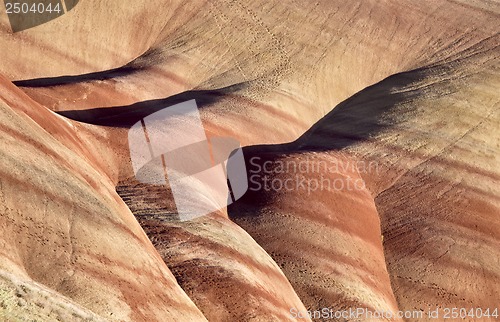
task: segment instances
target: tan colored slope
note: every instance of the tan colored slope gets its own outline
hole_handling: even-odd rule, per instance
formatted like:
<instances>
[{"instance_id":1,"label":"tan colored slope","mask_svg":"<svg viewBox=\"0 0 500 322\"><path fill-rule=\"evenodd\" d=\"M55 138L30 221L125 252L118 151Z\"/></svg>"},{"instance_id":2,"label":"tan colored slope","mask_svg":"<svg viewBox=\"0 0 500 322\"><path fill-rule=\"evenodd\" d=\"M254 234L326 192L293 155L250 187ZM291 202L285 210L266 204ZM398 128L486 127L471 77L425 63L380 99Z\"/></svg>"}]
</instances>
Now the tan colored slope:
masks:
<instances>
[{"instance_id":1,"label":"tan colored slope","mask_svg":"<svg viewBox=\"0 0 500 322\"><path fill-rule=\"evenodd\" d=\"M202 109L201 115L209 135L229 135L237 138L245 145L268 143L282 143L294 140L340 102L364 88L394 73L439 61L495 33L495 15L485 10L442 1L411 3L390 1L379 3L362 1L349 3L325 1L313 6L298 6L292 1L265 4L217 1L213 2L190 1L185 3L158 7L153 16L165 14L162 30L146 48L140 49L146 53L135 60L136 55L128 55L127 61L133 61L122 68L124 62L118 60L107 68L95 68L88 71L98 74L79 76L82 71L57 68L60 57L44 55L45 59L51 59L55 74L39 72L36 76L26 75L20 68L28 63L5 64L0 68L14 74L13 79L50 78L19 83L20 87L37 101L56 111L87 110L80 114L70 113L65 115L76 120L110 126L102 136L111 141L112 149L125 158L112 169L121 178L128 179L126 132L125 128L154 110L185 100L196 99ZM14 35L1 34L0 39L11 39L7 48L14 53L22 50L25 55L39 56L40 52L23 50L22 35L43 33L36 28ZM104 57L102 53L74 44L60 49L75 55L87 55L99 63ZM79 37L88 36L87 25L63 16L60 21L71 26ZM79 5L73 11L91 24L99 25L91 10ZM114 48L108 37L116 37L109 28L94 29L94 37L102 37L107 47ZM53 39L61 36L55 29L51 29ZM69 79L49 76L78 75ZM155 25L152 19L143 22L145 26ZM179 93L183 93L175 100L169 99ZM44 28L56 28L46 23ZM36 71L39 64L29 69ZM119 70L100 72L112 68ZM120 120L115 123L107 118Z\"/></svg>"},{"instance_id":2,"label":"tan colored slope","mask_svg":"<svg viewBox=\"0 0 500 322\"><path fill-rule=\"evenodd\" d=\"M500 103L498 92L500 83L499 54L500 38L496 36L485 40L439 65L393 76L363 91L340 105L293 145L292 149L311 150L337 149L362 160L379 164L380 173L361 173L373 194L381 220L385 254L394 292L401 310L424 310L439 307L444 315L443 308L478 308L494 310L498 305L500 274L498 263L500 259L500 235L499 170L500 140L498 135Z\"/></svg>"},{"instance_id":3,"label":"tan colored slope","mask_svg":"<svg viewBox=\"0 0 500 322\"><path fill-rule=\"evenodd\" d=\"M157 218L140 219L139 221L170 268L182 287L209 321L295 321L290 314L291 307L304 312L306 308L290 283L274 260L241 228L224 217L218 216L206 216L187 223L170 223ZM306 316L302 321L311 321Z\"/></svg>"},{"instance_id":4,"label":"tan colored slope","mask_svg":"<svg viewBox=\"0 0 500 322\"><path fill-rule=\"evenodd\" d=\"M443 318L444 308L482 308L484 312L497 308L500 280L498 265L500 258L499 160L500 150L498 131L500 126L499 59L500 38L496 36L485 40L435 66L396 75L370 87L343 102L297 141L289 144L245 148L251 192L229 208L230 217L253 236L273 257L282 268L306 306L311 309L362 307L382 311L423 312L423 316L408 319L413 321L428 320L427 310L439 307ZM347 171L353 165L357 171Z\"/></svg>"},{"instance_id":5,"label":"tan colored slope","mask_svg":"<svg viewBox=\"0 0 500 322\"><path fill-rule=\"evenodd\" d=\"M179 222L170 187L147 185L131 179L119 183L117 191L130 208L183 289L210 321L291 321L290 308L296 308L301 311L306 310L292 286L272 257L257 244L253 238L246 232L227 218L225 210L187 222Z\"/></svg>"},{"instance_id":6,"label":"tan colored slope","mask_svg":"<svg viewBox=\"0 0 500 322\"><path fill-rule=\"evenodd\" d=\"M136 321L169 320L185 321L203 319L181 289L152 246L128 209L114 190L114 171L110 170L120 159L120 141L113 146L113 138L106 138L107 150L101 145L106 133L97 128L68 121L34 102L4 79L5 110L13 115L17 115L9 105L22 115L29 114L26 122L39 122L43 128L35 124L38 132L5 129L4 136L13 135L18 140L30 138L36 148L7 145L2 148L38 162L43 168L29 177L11 178L21 163L26 170L33 167L6 153L4 157L2 184L5 208L2 215L5 220L5 259L20 252L25 255L4 263L3 269L41 283L106 317ZM160 231L162 242L155 245L167 264L173 269L182 286L210 320L245 320L253 316L262 321L289 319L288 313L289 307L305 308L288 281L274 261L248 234L225 218L217 216L182 232L183 225L151 220L141 222L152 239ZM29 197L16 193L21 183L32 197L31 214L21 206L18 198ZM41 180L40 186L31 187L30 180ZM48 258L46 252L56 252L55 258ZM28 249L37 251L38 257L30 254ZM89 296L104 302L90 302ZM91 279L82 286L81 278ZM115 153L110 153L109 147L116 147ZM23 241L21 245L15 246L15 240ZM44 146L45 140L49 142L50 149ZM54 191L49 197L45 189ZM55 208L53 198L61 208ZM68 256L60 258L59 251ZM43 201L36 200L38 194Z\"/></svg>"},{"instance_id":7,"label":"tan colored slope","mask_svg":"<svg viewBox=\"0 0 500 322\"><path fill-rule=\"evenodd\" d=\"M0 223L1 237L0 270L15 275L18 279L36 282L51 290L59 293L85 308L108 320L158 321L188 319L203 321L204 317L182 290L129 210L114 190L114 185L104 173L90 147L79 140L78 132L84 130L34 102L7 80L1 79L0 170Z\"/></svg>"},{"instance_id":8,"label":"tan colored slope","mask_svg":"<svg viewBox=\"0 0 500 322\"><path fill-rule=\"evenodd\" d=\"M455 1L325 1L307 5L295 2L192 1L146 10L143 19L132 10L132 23L126 24L129 14L95 15L97 2L88 1L72 11L77 19L65 16L38 29L15 35L1 33L0 47L13 53L0 68L12 80L80 74L121 67L130 60L135 62L116 72L65 79L46 79L16 83L30 96L54 111L74 111L66 116L102 126L82 126L82 140L91 145L95 137L106 145L97 148L98 159L85 161L92 165L83 172L94 170L111 179L102 195L113 195L112 189L132 175L127 160L126 127L142 117L147 109L168 106L170 96L193 88L202 92L184 92L183 99L197 98L204 103L201 114L210 135L232 135L247 145L267 143L281 144L297 138L334 107L363 107L330 119L322 133L308 136L285 159L300 160L302 151L316 148L345 150L350 160L378 161L384 173L376 176L364 175L369 190L355 193L310 197L319 207L311 209L301 202L302 194L285 194L281 200L269 193L270 208L242 210L240 222L277 262L309 309L334 302L336 307L396 308L386 273L390 276L399 309L424 307L428 303L460 304L467 300L475 305L496 292L496 270L489 266L486 253L495 255L496 238L495 209L490 204L497 194L492 176L485 171L494 169L486 159L497 154L494 138L495 123L487 126L488 134L471 131L474 123L492 111L498 75L488 72L498 51L491 37L498 33L496 6L483 1L470 5ZM249 238L225 218L217 228L218 219L207 223L215 231L207 232L199 222L193 226L178 226L153 220L144 222L167 264L171 265L181 285L207 316L239 317L255 313L254 306L231 312L232 298L221 293L227 284L211 284L206 279L225 282L232 273L231 286L244 282L237 295L251 291L267 316L281 317L287 304L301 305L274 263ZM432 160L421 165L424 175L410 171L392 186L401 175L467 133L479 136L465 147L444 156L447 164L469 161L467 171L481 173L491 194L490 198L477 178L458 185L447 177L465 177L461 166L450 170ZM392 74L444 61L431 78L412 73L386 81L338 106L341 101ZM460 235L457 245L448 242L458 234L447 226L456 206L458 226L471 214L477 214L482 227ZM460 288L444 277L456 274L451 265L438 263L450 256L465 269L456 276L463 283L480 280L478 290ZM461 65L464 53L476 55L477 46L469 53L465 49L489 39L487 60L470 61L467 67ZM245 274L265 261L278 277L245 278ZM242 251L256 251L245 266L232 265ZM55 28L58 23L78 36L69 44ZM388 269L384 267L376 209L380 215ZM142 207L147 210L172 202L161 197ZM278 312L268 309L271 295L281 298ZM314 254L327 252L322 266L300 267L317 262ZM484 146L493 151L476 165L475 161ZM51 40L56 38L57 55L45 53ZM460 251L471 255L473 249L488 249L475 257L460 257ZM450 88L441 73L457 73ZM232 227L223 240L212 240L227 226ZM485 267L484 276L469 270L473 266ZM268 286L259 292L246 287L251 284ZM219 255L196 261L192 260L214 251ZM342 156L332 153L321 156L333 160ZM416 197L414 205L407 202L408 196ZM478 196L468 193L471 183ZM286 240L296 247L288 252ZM110 29L93 27L106 25L111 20ZM409 251L416 241L423 245ZM345 248L348 256L335 254ZM245 246L238 245L238 238L244 238ZM366 230L358 222L370 222ZM462 125L462 115L467 115L467 123ZM109 158L105 148L115 152ZM119 29L126 42L116 35ZM346 218L353 220L339 227ZM124 205L117 199L112 205ZM444 234L443 240L433 237Z\"/></svg>"},{"instance_id":9,"label":"tan colored slope","mask_svg":"<svg viewBox=\"0 0 500 322\"><path fill-rule=\"evenodd\" d=\"M213 90L239 85L235 90L223 91L225 95L217 101L206 105L204 118L212 125L216 133L230 133L241 139L244 144L277 143L294 140L340 102L364 88L392 74L435 62L495 33L496 16L485 10L446 1L353 1L321 1L315 4L299 4L293 1L258 2L220 1L191 1L158 7L150 19L141 22L142 32L148 36L154 34L156 41L144 49L145 54L136 59L137 55L128 55L128 68L115 73L103 73L86 78L54 79L19 84L35 99L54 110L76 110L128 105L147 100L162 99L187 90ZM82 71L59 68L58 73L40 73L36 76L28 75L19 69L11 72L15 80L55 76L79 75ZM108 59L107 55L81 47L68 47L64 49L74 55L78 52L94 57L96 61ZM81 37L89 35L78 19L67 19L60 17ZM104 28L94 32L95 37L102 37L107 47L114 48L114 43L107 40L114 35ZM148 30L160 16L164 16L162 31L158 34ZM122 67L125 62L116 60L109 68L94 68L91 72ZM93 15L93 11L83 11L86 7L74 8L75 14ZM23 42L13 42L8 44L14 53ZM2 69L15 69L15 65L9 64ZM54 57L53 67L62 59ZM52 37L59 38L59 34L53 30ZM42 86L55 83L64 86ZM255 128L262 129L257 134Z\"/></svg>"},{"instance_id":10,"label":"tan colored slope","mask_svg":"<svg viewBox=\"0 0 500 322\"><path fill-rule=\"evenodd\" d=\"M8 49L8 54L3 53L0 72L12 80L73 74L80 74L107 69L122 65L143 53L154 41L164 23L173 13L170 9L175 7L175 2L161 0L144 2L126 2L115 0L105 2L97 1L80 1L71 11L56 19L42 25L16 33L12 33L7 15L3 9L0 18L0 47L3 51Z\"/></svg>"},{"instance_id":11,"label":"tan colored slope","mask_svg":"<svg viewBox=\"0 0 500 322\"><path fill-rule=\"evenodd\" d=\"M408 155L420 160L376 197L376 202L383 218L383 230L387 238L385 245L389 268L399 301L405 307L434 305L439 304L444 307L497 308L500 291L500 272L498 264L500 260L500 172L500 139L497 132L500 127L500 98L497 91L500 86L499 41L497 37L492 63L485 64L484 69L468 77L458 86L457 93L431 100L424 100L421 104L422 108L434 110L417 123L419 128L426 127L436 143L432 144L425 138L420 140L419 145L414 144ZM404 140L417 140L414 134L404 133L402 138L395 141L393 147L405 146ZM437 118L448 118L445 124L436 123Z\"/></svg>"},{"instance_id":12,"label":"tan colored slope","mask_svg":"<svg viewBox=\"0 0 500 322\"><path fill-rule=\"evenodd\" d=\"M0 320L17 322L26 321L107 321L91 311L77 304L61 294L28 279L20 279L19 276L2 271L0 274Z\"/></svg>"},{"instance_id":13,"label":"tan colored slope","mask_svg":"<svg viewBox=\"0 0 500 322\"><path fill-rule=\"evenodd\" d=\"M313 152L288 150L285 146L269 153L265 148L256 146L245 150L249 168L250 190L243 199L228 208L232 220L249 232L278 263L308 309L322 315L325 309L331 310L330 319L337 318L334 314L343 310L362 308L373 311L386 312L397 312L398 308L386 269L380 229L380 220L372 198L357 170L358 163L354 159L335 152ZM320 315L327 321L329 316ZM320 320L317 314L315 320Z\"/></svg>"}]
</instances>

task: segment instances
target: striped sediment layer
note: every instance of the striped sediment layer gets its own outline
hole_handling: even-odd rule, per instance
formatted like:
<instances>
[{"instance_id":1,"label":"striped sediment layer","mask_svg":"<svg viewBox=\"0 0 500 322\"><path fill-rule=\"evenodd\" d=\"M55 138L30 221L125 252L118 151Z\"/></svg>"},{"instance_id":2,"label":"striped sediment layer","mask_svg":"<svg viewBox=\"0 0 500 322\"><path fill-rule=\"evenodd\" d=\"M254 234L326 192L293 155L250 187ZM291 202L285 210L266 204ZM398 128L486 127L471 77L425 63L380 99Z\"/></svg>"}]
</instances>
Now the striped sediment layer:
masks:
<instances>
[{"instance_id":1,"label":"striped sediment layer","mask_svg":"<svg viewBox=\"0 0 500 322\"><path fill-rule=\"evenodd\" d=\"M335 311L363 308L373 311L424 311L434 306L494 309L499 284L499 157L499 53L498 3L486 1L401 1L365 2L321 1L311 5L288 1L204 1L138 3L82 1L68 13L41 26L12 34L6 16L0 16L0 47L2 51L0 106L0 231L0 269L17 278L3 281L5 297L11 298L14 282L30 286L29 298L43 299L43 294L59 293L44 304L64 303L67 308L56 314L100 319L145 321L250 320L293 320L296 313L330 308ZM231 136L243 143L250 183L248 194L229 208L191 222L179 223L170 187L146 185L134 179L127 142L128 128L147 115L171 105L195 98L208 137ZM33 317L57 318L54 314L28 306Z\"/></svg>"}]
</instances>

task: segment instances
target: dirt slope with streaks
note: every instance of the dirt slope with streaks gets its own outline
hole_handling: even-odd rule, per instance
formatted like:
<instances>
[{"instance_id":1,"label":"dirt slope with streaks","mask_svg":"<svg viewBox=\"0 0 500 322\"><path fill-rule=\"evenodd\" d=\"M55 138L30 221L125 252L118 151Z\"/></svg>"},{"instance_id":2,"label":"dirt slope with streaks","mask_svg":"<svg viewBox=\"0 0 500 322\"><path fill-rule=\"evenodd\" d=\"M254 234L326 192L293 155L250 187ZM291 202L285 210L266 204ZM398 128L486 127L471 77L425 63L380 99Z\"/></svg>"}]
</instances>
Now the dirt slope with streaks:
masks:
<instances>
[{"instance_id":1,"label":"dirt slope with streaks","mask_svg":"<svg viewBox=\"0 0 500 322\"><path fill-rule=\"evenodd\" d=\"M186 318L202 321L206 319L181 288L126 205L115 192L114 184L106 174L105 159L97 160L97 139L87 143L78 133L85 131L85 127L66 120L33 101L6 79L1 77L0 103L1 123L1 139L0 220L1 238L0 271L13 275L20 281L11 283L1 292L10 292L12 286L21 287L25 283L38 283L41 292L56 292L62 295L61 305L70 299L78 305L94 312L98 320L127 320L154 321L177 320ZM50 300L42 298L38 301L40 309L52 314L45 306L50 305ZM42 319L55 321L60 315L47 315ZM2 310L2 314L8 321L15 316Z\"/></svg>"},{"instance_id":2,"label":"dirt slope with streaks","mask_svg":"<svg viewBox=\"0 0 500 322\"><path fill-rule=\"evenodd\" d=\"M294 319L290 310L346 309L360 307L375 310L427 310L428 306L494 308L499 291L498 164L499 12L498 1L320 1L308 4L292 0L278 1L191 0L140 3L83 1L67 14L41 26L12 35L6 15L0 15L0 36L2 87L2 214L5 247L1 258L4 271L38 283L102 317L139 321L155 319L233 321ZM207 136L233 136L243 144L250 178L282 183L281 189L266 189L250 181L251 190L232 207L188 223L177 222L171 188L141 184L133 179L126 132L130 126L151 113L189 99L196 99ZM275 169L282 163L341 166L341 169L263 171L265 166ZM309 191L313 183L344 185ZM359 185L348 190L347 182Z\"/></svg>"}]
</instances>

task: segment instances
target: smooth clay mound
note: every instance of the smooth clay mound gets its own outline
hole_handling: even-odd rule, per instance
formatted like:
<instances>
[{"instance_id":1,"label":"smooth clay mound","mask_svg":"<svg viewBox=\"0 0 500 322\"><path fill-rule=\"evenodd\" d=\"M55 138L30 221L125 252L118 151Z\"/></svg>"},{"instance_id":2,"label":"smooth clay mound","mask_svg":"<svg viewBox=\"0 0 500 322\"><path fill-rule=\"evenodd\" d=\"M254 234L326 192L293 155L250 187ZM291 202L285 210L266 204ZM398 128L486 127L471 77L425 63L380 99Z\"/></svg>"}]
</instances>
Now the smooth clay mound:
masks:
<instances>
[{"instance_id":1,"label":"smooth clay mound","mask_svg":"<svg viewBox=\"0 0 500 322\"><path fill-rule=\"evenodd\" d=\"M293 1L151 1L146 2L86 0L65 15L38 27L12 34L6 15L0 15L0 226L0 319L78 320L155 321L294 321L291 312L329 308L340 310L361 307L373 310L407 310L425 312L430 307L496 308L500 292L499 119L499 3L495 1L336 1L301 2ZM298 174L309 180L359 183L356 189L309 190L254 189L230 207L190 222L176 222L174 199L168 187L145 185L134 180L126 135L131 125L155 111L193 98L197 102L207 136L231 136L242 142L249 172L264 161L274 167L280 162L349 165L341 171L298 173L270 173L268 178L284 181ZM361 169L361 164L373 164L375 168Z\"/></svg>"}]
</instances>

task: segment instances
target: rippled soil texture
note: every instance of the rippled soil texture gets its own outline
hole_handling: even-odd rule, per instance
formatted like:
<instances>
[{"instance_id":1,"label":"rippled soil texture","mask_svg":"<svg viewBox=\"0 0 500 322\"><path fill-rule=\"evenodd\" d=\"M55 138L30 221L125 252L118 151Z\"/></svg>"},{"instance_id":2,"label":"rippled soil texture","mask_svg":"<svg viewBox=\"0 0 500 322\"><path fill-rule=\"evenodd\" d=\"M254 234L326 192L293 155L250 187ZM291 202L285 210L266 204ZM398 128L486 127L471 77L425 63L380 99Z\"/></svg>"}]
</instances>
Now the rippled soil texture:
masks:
<instances>
[{"instance_id":1,"label":"rippled soil texture","mask_svg":"<svg viewBox=\"0 0 500 322\"><path fill-rule=\"evenodd\" d=\"M426 313L439 307L442 321L445 307L500 309L500 2L483 0L364 1L198 1L105 1L86 0L57 19L13 34L6 14L0 16L0 321L294 321L294 313L330 308L335 311L363 308L373 311L402 311L425 314L395 320L418 321L432 320ZM179 221L171 187L141 183L134 178L126 133L132 125L153 112L195 98L208 137L230 136L242 142L250 183L248 193L227 208L187 222ZM336 169L278 171L281 164L300 164L309 169L319 165L334 165ZM265 188L263 182L289 183L288 188ZM496 321L495 317L467 317L472 321Z\"/></svg>"}]
</instances>

